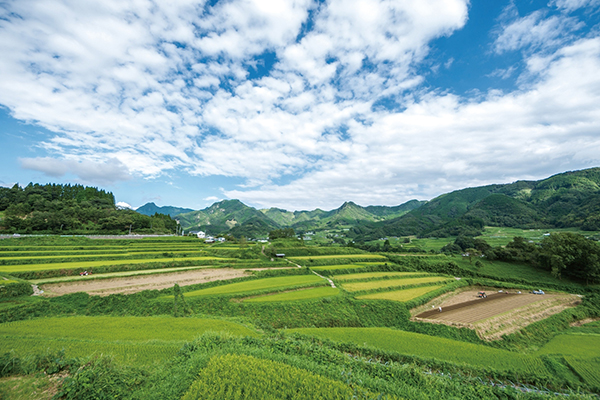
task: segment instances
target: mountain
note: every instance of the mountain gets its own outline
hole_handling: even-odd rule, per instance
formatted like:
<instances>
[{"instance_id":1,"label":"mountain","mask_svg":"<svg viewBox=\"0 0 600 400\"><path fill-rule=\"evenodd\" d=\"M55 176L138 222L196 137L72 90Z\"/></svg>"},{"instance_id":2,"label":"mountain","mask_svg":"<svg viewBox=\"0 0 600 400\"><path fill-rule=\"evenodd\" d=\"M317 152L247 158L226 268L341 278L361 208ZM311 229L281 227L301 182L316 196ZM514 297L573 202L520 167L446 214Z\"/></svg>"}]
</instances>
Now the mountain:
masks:
<instances>
[{"instance_id":1,"label":"mountain","mask_svg":"<svg viewBox=\"0 0 600 400\"><path fill-rule=\"evenodd\" d=\"M177 214L177 218L185 230L196 229L203 230L212 234L227 233L256 237L266 235L270 230L290 227L299 232L328 229L349 228L348 236L357 239L374 239L389 236L403 236L414 235L432 237L455 236L461 234L477 235L485 225L525 228L559 228L574 227L590 230L600 230L600 167L585 170L566 172L538 181L519 181L508 184L495 184L458 190L438 196L429 202L413 200L397 206L360 206L352 202L346 202L336 209L329 211L318 209L310 211L289 211L277 208L257 210L244 204L238 200L227 200L216 203L203 210Z\"/></svg>"},{"instance_id":2,"label":"mountain","mask_svg":"<svg viewBox=\"0 0 600 400\"><path fill-rule=\"evenodd\" d=\"M167 215L173 217L177 215L194 211L193 209L168 206L158 207L155 203L151 202L146 204L136 209L137 212L144 215L151 216L157 213Z\"/></svg>"},{"instance_id":3,"label":"mountain","mask_svg":"<svg viewBox=\"0 0 600 400\"><path fill-rule=\"evenodd\" d=\"M467 232L473 232L487 225L526 228L558 228L575 227L583 229L596 230L600 229L600 167L585 170L564 172L539 181L519 181L509 184L497 184L459 190L439 196L402 216L369 226L363 227L354 233L369 237L416 235L423 236L447 236Z\"/></svg>"},{"instance_id":4,"label":"mountain","mask_svg":"<svg viewBox=\"0 0 600 400\"><path fill-rule=\"evenodd\" d=\"M260 231L261 234L268 233L268 231L279 228L281 226L261 212L252 207L247 206L238 200L223 200L212 205L202 210L179 214L176 219L179 220L183 228L187 230L202 230L212 234L225 233L230 230L236 228L236 232L240 230L240 226L250 222L253 226L260 227L253 231Z\"/></svg>"}]
</instances>

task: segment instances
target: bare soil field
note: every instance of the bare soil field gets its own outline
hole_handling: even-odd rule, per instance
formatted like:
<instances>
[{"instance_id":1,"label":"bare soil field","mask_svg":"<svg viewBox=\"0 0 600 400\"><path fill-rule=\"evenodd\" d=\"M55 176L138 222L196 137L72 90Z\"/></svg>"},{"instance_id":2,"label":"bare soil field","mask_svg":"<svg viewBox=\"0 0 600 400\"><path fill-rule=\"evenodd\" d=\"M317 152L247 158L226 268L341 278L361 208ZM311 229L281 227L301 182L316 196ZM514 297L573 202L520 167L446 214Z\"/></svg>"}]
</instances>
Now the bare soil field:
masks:
<instances>
[{"instance_id":1,"label":"bare soil field","mask_svg":"<svg viewBox=\"0 0 600 400\"><path fill-rule=\"evenodd\" d=\"M477 298L478 290L469 290L458 293L454 296L448 296L444 299L436 299L428 304L428 311L422 312L416 315L416 319L456 326L468 327L476 330L482 338L489 340L500 339L503 335L517 331L534 322L541 320L579 303L581 299L577 296L566 294L554 294L536 295L528 293L518 293L517 291L489 292L487 298ZM437 309L442 306L442 313Z\"/></svg>"},{"instance_id":2,"label":"bare soil field","mask_svg":"<svg viewBox=\"0 0 600 400\"><path fill-rule=\"evenodd\" d=\"M86 292L92 295L106 296L114 293L129 294L145 290L163 289L172 286L176 283L182 286L208 282L218 280L231 279L250 275L248 270L225 268L211 268L207 269L191 270L178 272L135 276L107 279L47 284L43 284L40 288L44 291L43 295L49 297L59 296L72 293L81 292Z\"/></svg>"}]
</instances>

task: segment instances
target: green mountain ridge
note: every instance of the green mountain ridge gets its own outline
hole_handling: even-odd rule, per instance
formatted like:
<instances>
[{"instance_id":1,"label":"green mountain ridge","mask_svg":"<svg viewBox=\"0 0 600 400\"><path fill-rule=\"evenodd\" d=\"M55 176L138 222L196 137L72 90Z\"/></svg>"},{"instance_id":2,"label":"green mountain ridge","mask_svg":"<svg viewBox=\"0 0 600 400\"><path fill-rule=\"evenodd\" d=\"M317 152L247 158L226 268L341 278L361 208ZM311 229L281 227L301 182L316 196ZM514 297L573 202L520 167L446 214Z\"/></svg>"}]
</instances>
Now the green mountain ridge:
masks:
<instances>
[{"instance_id":1,"label":"green mountain ridge","mask_svg":"<svg viewBox=\"0 0 600 400\"><path fill-rule=\"evenodd\" d=\"M370 239L392 235L399 236L414 235L428 237L442 237L465 233L472 233L486 225L526 228L567 228L572 227L590 230L600 230L600 167L583 170L561 173L539 181L519 181L508 184L497 184L458 190L438 196L420 207L402 216L369 226L358 227L353 230L356 236Z\"/></svg>"},{"instance_id":2,"label":"green mountain ridge","mask_svg":"<svg viewBox=\"0 0 600 400\"><path fill-rule=\"evenodd\" d=\"M600 230L600 167L585 170L564 172L538 181L518 181L507 184L496 184L462 189L443 194L429 201L412 200L397 206L371 206L363 207L350 201L333 210L291 211L275 208L257 210L237 200L224 200L202 210L178 214L176 218L185 230L203 230L211 234L227 233L255 237L265 237L271 230L291 227L298 232L335 229L350 229L348 236L355 239L368 240L389 236L406 236L411 235L435 237L454 236L460 234L475 234L486 225L522 228L561 228L574 227L589 230Z\"/></svg>"},{"instance_id":3,"label":"green mountain ridge","mask_svg":"<svg viewBox=\"0 0 600 400\"><path fill-rule=\"evenodd\" d=\"M194 211L193 209L179 207L169 206L165 206L161 207L157 206L154 202L149 202L140 207L135 210L139 213L144 215L151 216L157 213L167 215L174 217L177 215Z\"/></svg>"}]
</instances>

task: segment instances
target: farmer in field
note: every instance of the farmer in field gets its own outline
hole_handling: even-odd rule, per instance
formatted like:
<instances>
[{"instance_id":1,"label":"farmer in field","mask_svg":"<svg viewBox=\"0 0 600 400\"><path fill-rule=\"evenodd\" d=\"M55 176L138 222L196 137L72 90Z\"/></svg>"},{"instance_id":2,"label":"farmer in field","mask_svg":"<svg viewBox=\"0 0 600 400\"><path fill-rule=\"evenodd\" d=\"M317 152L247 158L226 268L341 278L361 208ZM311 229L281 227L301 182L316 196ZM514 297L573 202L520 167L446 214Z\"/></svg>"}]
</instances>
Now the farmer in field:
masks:
<instances>
[{"instance_id":1,"label":"farmer in field","mask_svg":"<svg viewBox=\"0 0 600 400\"><path fill-rule=\"evenodd\" d=\"M438 308L440 313L441 311L442 313L442 307L441 306Z\"/></svg>"}]
</instances>

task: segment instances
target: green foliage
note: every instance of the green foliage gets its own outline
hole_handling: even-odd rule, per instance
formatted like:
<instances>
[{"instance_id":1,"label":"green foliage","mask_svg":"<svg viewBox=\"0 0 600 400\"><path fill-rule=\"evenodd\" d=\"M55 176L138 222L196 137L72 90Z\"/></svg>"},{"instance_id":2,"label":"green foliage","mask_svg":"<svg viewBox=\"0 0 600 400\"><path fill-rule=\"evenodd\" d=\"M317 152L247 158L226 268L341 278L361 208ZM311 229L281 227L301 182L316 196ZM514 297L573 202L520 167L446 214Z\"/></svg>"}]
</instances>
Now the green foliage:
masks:
<instances>
[{"instance_id":1,"label":"green foliage","mask_svg":"<svg viewBox=\"0 0 600 400\"><path fill-rule=\"evenodd\" d=\"M263 360L243 355L226 355L212 357L206 368L201 371L198 379L181 400L214 399L232 400L237 399L257 400L268 399L333 399L350 398L353 393L351 389L340 382L325 378L310 372L278 362Z\"/></svg>"},{"instance_id":2,"label":"green foliage","mask_svg":"<svg viewBox=\"0 0 600 400\"><path fill-rule=\"evenodd\" d=\"M270 231L269 234L269 240L284 239L291 239L296 238L296 234L293 228L284 228L283 229L279 229Z\"/></svg>"},{"instance_id":3,"label":"green foliage","mask_svg":"<svg viewBox=\"0 0 600 400\"><path fill-rule=\"evenodd\" d=\"M117 363L110 357L102 356L82 365L73 375L66 377L59 391L55 396L55 399L71 400L82 399L95 399L102 400L131 398L131 392L139 388L145 382L145 374L141 371L137 369L123 366Z\"/></svg>"},{"instance_id":4,"label":"green foliage","mask_svg":"<svg viewBox=\"0 0 600 400\"><path fill-rule=\"evenodd\" d=\"M0 276L0 298L10 298L14 297L27 296L32 294L33 290L31 286L28 282L20 280L15 278L8 279Z\"/></svg>"},{"instance_id":5,"label":"green foliage","mask_svg":"<svg viewBox=\"0 0 600 400\"><path fill-rule=\"evenodd\" d=\"M54 184L42 185L29 183L24 189L15 184L12 188L0 188L0 210L4 210L4 217L0 222L0 227L9 233L34 233L79 234L101 233L108 234L121 234L129 232L130 228L137 233L174 233L177 223L167 215L157 214L150 217L137 213L132 210L122 210L116 208L113 194L93 187L84 187L80 185L58 185Z\"/></svg>"}]
</instances>

